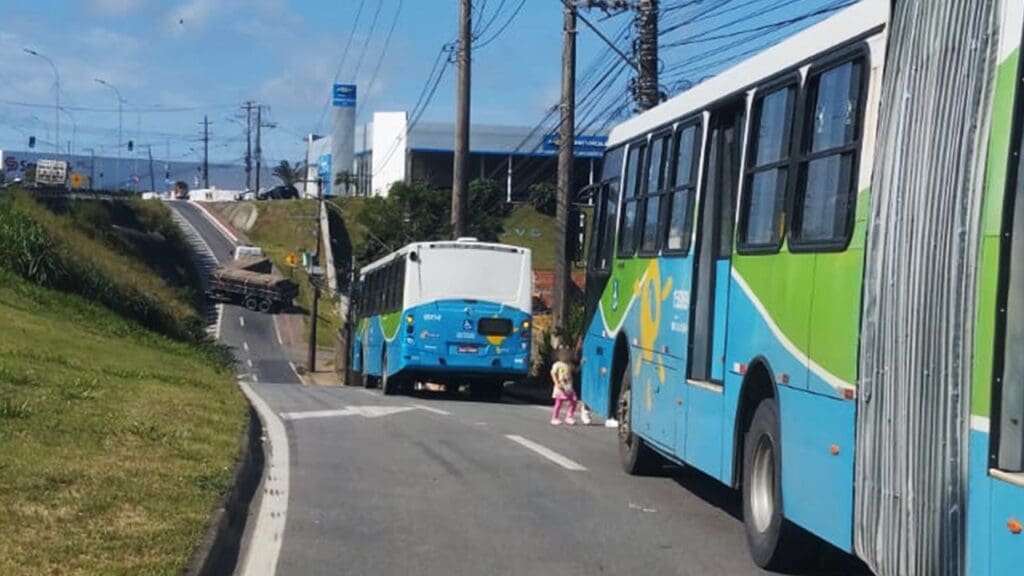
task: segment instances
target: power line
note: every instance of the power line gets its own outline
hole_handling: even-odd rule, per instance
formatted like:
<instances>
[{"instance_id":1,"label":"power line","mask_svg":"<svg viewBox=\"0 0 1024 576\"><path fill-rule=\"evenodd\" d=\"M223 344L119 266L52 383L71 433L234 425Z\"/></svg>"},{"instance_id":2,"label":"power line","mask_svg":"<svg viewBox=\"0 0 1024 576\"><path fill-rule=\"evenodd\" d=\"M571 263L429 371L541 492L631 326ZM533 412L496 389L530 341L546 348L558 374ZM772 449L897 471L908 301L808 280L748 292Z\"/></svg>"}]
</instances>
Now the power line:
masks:
<instances>
[{"instance_id":1,"label":"power line","mask_svg":"<svg viewBox=\"0 0 1024 576\"><path fill-rule=\"evenodd\" d=\"M367 85L367 99L360 109L365 110L369 107L368 104L372 98L372 94L373 86L377 79L390 44L392 36L399 21L402 10L404 4L404 0L398 0L398 2L391 25L385 38L384 44L381 51L369 83Z\"/></svg>"},{"instance_id":2,"label":"power line","mask_svg":"<svg viewBox=\"0 0 1024 576\"><path fill-rule=\"evenodd\" d=\"M357 81L358 75L365 57L369 44L369 39L372 38L377 25L378 20L383 7L383 0L378 0L373 16L369 30L366 36L366 40L363 42L361 51L352 77L353 81Z\"/></svg>"},{"instance_id":3,"label":"power line","mask_svg":"<svg viewBox=\"0 0 1024 576\"><path fill-rule=\"evenodd\" d=\"M365 0L361 0L357 10L349 36L338 63L332 81L336 83L340 76L357 30L359 21L365 5ZM331 97L326 97L321 114L318 120L314 131L319 133L331 101Z\"/></svg>"},{"instance_id":4,"label":"power line","mask_svg":"<svg viewBox=\"0 0 1024 576\"><path fill-rule=\"evenodd\" d=\"M525 4L526 0L520 0L519 4L514 8L511 14L505 22L501 25L497 31L488 38L483 40L478 40L487 30L481 31L480 36L477 36L478 41L475 45L475 48L479 49L484 47L493 42L503 34L519 15ZM494 18L498 17L496 10ZM504 0L501 5L504 6Z\"/></svg>"}]
</instances>

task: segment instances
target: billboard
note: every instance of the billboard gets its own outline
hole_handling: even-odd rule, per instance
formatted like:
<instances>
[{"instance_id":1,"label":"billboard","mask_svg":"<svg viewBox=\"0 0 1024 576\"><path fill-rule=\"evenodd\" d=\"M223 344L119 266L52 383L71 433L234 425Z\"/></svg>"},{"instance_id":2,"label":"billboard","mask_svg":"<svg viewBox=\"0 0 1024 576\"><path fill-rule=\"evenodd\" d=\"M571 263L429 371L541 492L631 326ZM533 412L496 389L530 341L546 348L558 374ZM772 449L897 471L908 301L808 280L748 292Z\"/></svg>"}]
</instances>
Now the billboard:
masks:
<instances>
[{"instance_id":1,"label":"billboard","mask_svg":"<svg viewBox=\"0 0 1024 576\"><path fill-rule=\"evenodd\" d=\"M350 195L355 187L341 186L335 186L335 182L341 180L341 174L346 172L350 175L354 173L354 159L355 129L357 98L357 87L353 84L342 84L334 83L332 89L332 101L334 113L334 122L332 136L331 163L330 177L325 179L324 195Z\"/></svg>"}]
</instances>

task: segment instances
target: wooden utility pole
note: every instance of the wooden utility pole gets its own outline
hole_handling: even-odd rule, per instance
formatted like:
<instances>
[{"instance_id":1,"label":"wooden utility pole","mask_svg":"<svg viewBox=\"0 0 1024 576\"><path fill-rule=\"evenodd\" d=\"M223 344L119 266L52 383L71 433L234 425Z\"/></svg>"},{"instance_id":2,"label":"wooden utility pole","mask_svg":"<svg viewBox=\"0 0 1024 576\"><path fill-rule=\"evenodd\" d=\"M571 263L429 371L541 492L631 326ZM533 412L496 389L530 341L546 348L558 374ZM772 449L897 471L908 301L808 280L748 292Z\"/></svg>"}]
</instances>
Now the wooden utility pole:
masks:
<instances>
[{"instance_id":1,"label":"wooden utility pole","mask_svg":"<svg viewBox=\"0 0 1024 576\"><path fill-rule=\"evenodd\" d=\"M204 115L203 128L204 128L203 135L204 150L203 159L203 172L204 188L209 189L208 153L209 143L209 125L208 116Z\"/></svg>"},{"instance_id":2,"label":"wooden utility pole","mask_svg":"<svg viewBox=\"0 0 1024 576\"><path fill-rule=\"evenodd\" d=\"M577 9L574 2L565 2L564 7L562 89L560 109L559 153L558 158L555 253L554 285L552 292L552 322L556 334L564 333L570 280L569 276L571 264L567 260L567 231L569 210L572 199L573 169L573 157L575 137L575 85Z\"/></svg>"},{"instance_id":3,"label":"wooden utility pole","mask_svg":"<svg viewBox=\"0 0 1024 576\"><path fill-rule=\"evenodd\" d=\"M246 133L247 145L245 158L246 190L251 190L252 153L251 144L251 115L253 106L253 102L249 101L245 103L244 108L246 112Z\"/></svg>"},{"instance_id":4,"label":"wooden utility pole","mask_svg":"<svg viewBox=\"0 0 1024 576\"><path fill-rule=\"evenodd\" d=\"M472 33L472 9L471 0L460 0L460 21L459 44L456 58L457 62L457 103L455 135L451 220L453 236L457 238L464 236L466 228L466 210L468 202L468 189L469 185L468 168L470 120L471 53Z\"/></svg>"},{"instance_id":5,"label":"wooden utility pole","mask_svg":"<svg viewBox=\"0 0 1024 576\"><path fill-rule=\"evenodd\" d=\"M309 346L308 355L308 371L311 375L316 372L318 309L322 277L314 273L319 264L322 240L321 211L323 207L323 178L317 178L317 195L316 246L310 263L309 280L313 289L313 295L311 309Z\"/></svg>"},{"instance_id":6,"label":"wooden utility pole","mask_svg":"<svg viewBox=\"0 0 1024 576\"><path fill-rule=\"evenodd\" d=\"M639 0L637 4L635 21L637 33L636 48L636 59L639 71L634 86L634 97L639 111L644 111L654 107L661 101L661 95L659 87L658 62L658 21L659 13L658 0Z\"/></svg>"}]
</instances>

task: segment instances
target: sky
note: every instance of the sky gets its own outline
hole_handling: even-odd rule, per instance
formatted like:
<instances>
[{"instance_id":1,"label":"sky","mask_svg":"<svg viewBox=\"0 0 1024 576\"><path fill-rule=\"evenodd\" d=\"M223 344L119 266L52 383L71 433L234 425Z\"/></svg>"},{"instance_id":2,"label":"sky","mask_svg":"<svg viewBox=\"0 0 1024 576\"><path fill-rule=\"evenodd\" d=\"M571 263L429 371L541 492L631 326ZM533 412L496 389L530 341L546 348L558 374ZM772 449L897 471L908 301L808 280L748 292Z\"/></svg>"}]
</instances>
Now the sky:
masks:
<instances>
[{"instance_id":1,"label":"sky","mask_svg":"<svg viewBox=\"0 0 1024 576\"><path fill-rule=\"evenodd\" d=\"M246 149L240 107L248 100L265 105L263 138L265 163L303 159L305 135L328 132L332 120L326 105L334 79L359 85L358 123L369 121L373 111L418 111L421 121L451 122L454 117L455 73L443 49L457 37L458 0L0 0L0 149L26 149L29 135L37 137L37 149L52 149L55 129L55 74L44 60L24 52L25 47L51 58L60 76L62 149L72 140L76 154L93 147L97 153L116 154L118 124L117 95L97 78L117 87L123 99L122 140L152 146L154 158L179 160L200 159L203 115L211 121L210 161L240 162ZM475 0L478 39L473 58L472 121L476 123L531 126L558 121L550 112L560 94L562 4L557 0ZM782 38L819 18L814 12L842 0L662 0L663 87L670 95L710 75L740 56ZM628 66L581 22L578 37L580 126L596 132L634 112L628 104ZM631 47L630 15L592 11L583 13L624 51Z\"/></svg>"}]
</instances>

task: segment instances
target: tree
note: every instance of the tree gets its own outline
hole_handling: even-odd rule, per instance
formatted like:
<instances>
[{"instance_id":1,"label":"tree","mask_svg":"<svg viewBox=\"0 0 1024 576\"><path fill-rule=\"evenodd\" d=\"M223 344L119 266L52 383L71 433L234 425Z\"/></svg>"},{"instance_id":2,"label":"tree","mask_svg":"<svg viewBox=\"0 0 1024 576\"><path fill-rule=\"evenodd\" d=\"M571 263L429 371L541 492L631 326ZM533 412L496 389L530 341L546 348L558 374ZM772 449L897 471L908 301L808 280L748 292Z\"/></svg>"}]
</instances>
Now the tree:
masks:
<instances>
[{"instance_id":1,"label":"tree","mask_svg":"<svg viewBox=\"0 0 1024 576\"><path fill-rule=\"evenodd\" d=\"M272 174L280 180L286 186L291 186L301 179L300 176L299 165L297 162L294 166L286 160L282 160L279 164L272 169Z\"/></svg>"},{"instance_id":2,"label":"tree","mask_svg":"<svg viewBox=\"0 0 1024 576\"><path fill-rule=\"evenodd\" d=\"M347 195L349 188L356 184L356 177L349 171L343 171L336 174L333 185L339 187L343 187L344 191L343 195Z\"/></svg>"},{"instance_id":3,"label":"tree","mask_svg":"<svg viewBox=\"0 0 1024 576\"><path fill-rule=\"evenodd\" d=\"M499 236L503 231L504 218L509 214L509 207L505 200L505 193L494 180L475 180L470 184L467 214L468 219L466 229L469 236L475 237L482 241L497 241Z\"/></svg>"},{"instance_id":4,"label":"tree","mask_svg":"<svg viewBox=\"0 0 1024 576\"><path fill-rule=\"evenodd\" d=\"M553 184L546 182L538 182L531 186L529 190L529 202L534 208L539 213L550 216L555 216L557 205L557 188Z\"/></svg>"}]
</instances>

